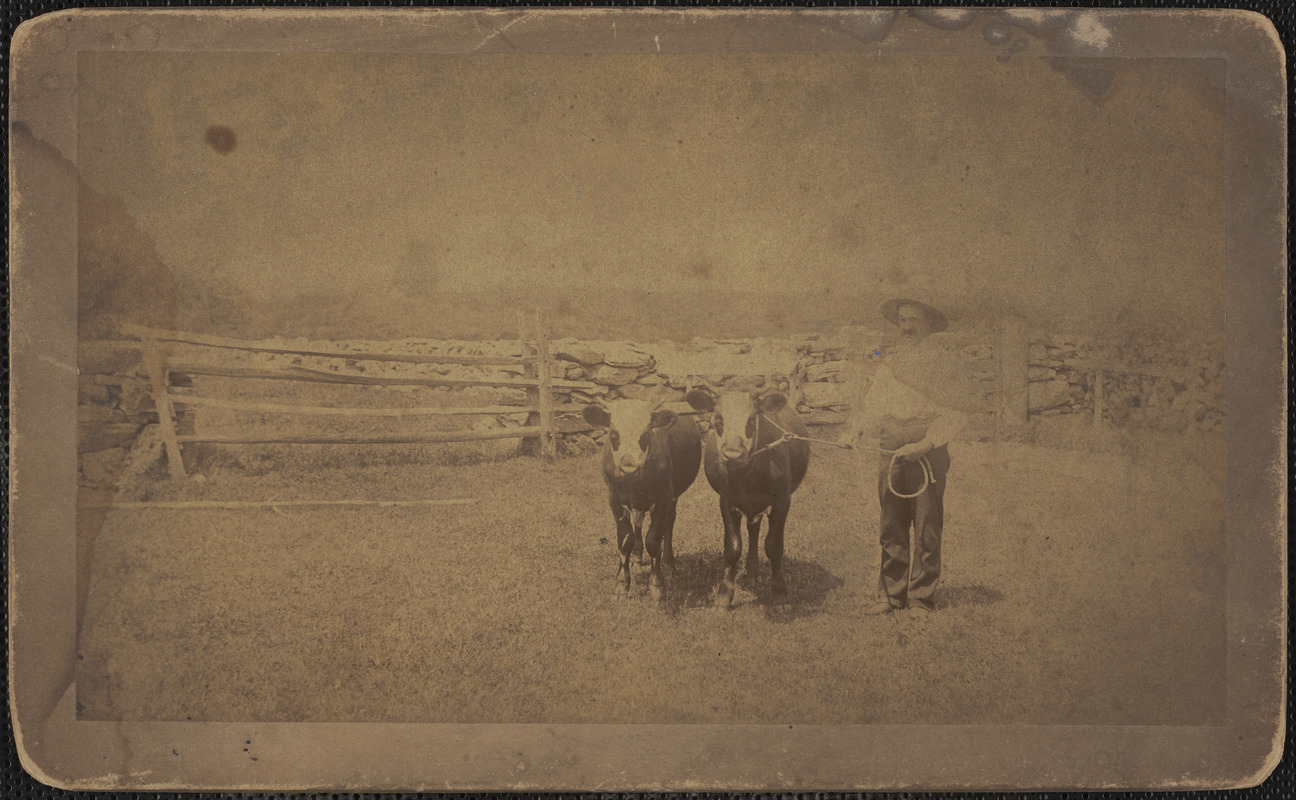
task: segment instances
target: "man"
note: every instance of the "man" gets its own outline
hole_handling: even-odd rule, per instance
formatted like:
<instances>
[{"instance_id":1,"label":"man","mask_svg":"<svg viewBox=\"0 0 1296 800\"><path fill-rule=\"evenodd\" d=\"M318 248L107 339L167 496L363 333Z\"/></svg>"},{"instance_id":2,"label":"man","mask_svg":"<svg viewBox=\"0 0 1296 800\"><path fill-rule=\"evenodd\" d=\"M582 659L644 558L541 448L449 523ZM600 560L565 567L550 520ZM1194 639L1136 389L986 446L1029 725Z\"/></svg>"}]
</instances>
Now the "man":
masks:
<instances>
[{"instance_id":1,"label":"man","mask_svg":"<svg viewBox=\"0 0 1296 800\"><path fill-rule=\"evenodd\" d=\"M955 408L964 385L960 368L927 338L949 326L944 313L918 300L898 299L883 303L881 314L898 328L899 338L877 369L841 440L877 452L881 555L880 588L881 600L866 611L870 614L885 614L907 609L913 614L924 615L934 609L934 593L940 576L943 521L943 496L950 459L947 443L965 427L967 415ZM861 436L876 432L876 441L859 442Z\"/></svg>"}]
</instances>

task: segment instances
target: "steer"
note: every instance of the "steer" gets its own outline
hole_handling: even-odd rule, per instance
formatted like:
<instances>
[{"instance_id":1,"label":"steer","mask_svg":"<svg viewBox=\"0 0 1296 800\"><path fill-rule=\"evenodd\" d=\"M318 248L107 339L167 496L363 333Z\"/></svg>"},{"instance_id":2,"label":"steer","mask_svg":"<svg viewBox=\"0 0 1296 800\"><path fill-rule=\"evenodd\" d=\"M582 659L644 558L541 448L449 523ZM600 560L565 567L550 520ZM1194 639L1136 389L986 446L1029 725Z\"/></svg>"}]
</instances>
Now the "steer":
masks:
<instances>
[{"instance_id":1,"label":"steer","mask_svg":"<svg viewBox=\"0 0 1296 800\"><path fill-rule=\"evenodd\" d=\"M759 564L758 545L762 518L768 515L769 524L764 547L770 563L772 603L785 603L787 590L783 567L784 531L792 496L806 474L810 457L809 442L798 438L809 435L805 424L788 405L786 396L778 391L762 394L743 391L725 391L717 398L705 390L692 389L685 398L694 409L712 413L712 430L707 439L704 464L708 481L718 494L723 523L726 570L716 603L724 610L732 606L739 560L742 552L741 521L745 518L749 540L746 571L755 581Z\"/></svg>"},{"instance_id":2,"label":"steer","mask_svg":"<svg viewBox=\"0 0 1296 800\"><path fill-rule=\"evenodd\" d=\"M645 400L612 400L604 406L588 405L583 410L583 418L592 426L609 429L602 457L602 472L608 488L609 503L616 522L619 562L618 577L624 576L623 587L627 594L631 586L630 555L637 549L646 549L651 561L650 593L659 600L666 590L662 567L675 568L672 540L678 497L696 480L701 460L701 435L697 423L690 417L681 417L672 411L659 409ZM651 517L646 539L641 529L645 513Z\"/></svg>"}]
</instances>

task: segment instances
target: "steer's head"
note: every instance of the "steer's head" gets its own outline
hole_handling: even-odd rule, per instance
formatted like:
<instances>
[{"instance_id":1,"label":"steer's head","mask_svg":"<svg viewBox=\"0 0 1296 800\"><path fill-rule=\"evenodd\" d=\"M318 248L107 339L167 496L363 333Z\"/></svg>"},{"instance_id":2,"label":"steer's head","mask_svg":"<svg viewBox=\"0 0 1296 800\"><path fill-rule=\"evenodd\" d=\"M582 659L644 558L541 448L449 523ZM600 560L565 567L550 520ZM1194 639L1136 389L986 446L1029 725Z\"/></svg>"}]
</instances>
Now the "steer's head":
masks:
<instances>
[{"instance_id":1,"label":"steer's head","mask_svg":"<svg viewBox=\"0 0 1296 800\"><path fill-rule=\"evenodd\" d=\"M629 476L637 473L647 460L653 430L665 430L675 423L678 417L673 411L657 409L655 405L646 401L634 400L612 400L604 406L586 405L582 413L586 422L596 427L609 429L608 442L613 469L618 476Z\"/></svg>"},{"instance_id":2,"label":"steer's head","mask_svg":"<svg viewBox=\"0 0 1296 800\"><path fill-rule=\"evenodd\" d=\"M718 398L705 390L694 389L687 392L686 399L695 410L712 413L712 427L717 439L718 451L722 461L739 462L747 460L758 446L757 437L759 425L758 416L775 414L787 405L786 396L780 392L772 392L764 394L741 391L724 391ZM762 433L771 440L778 430L767 422L767 430Z\"/></svg>"}]
</instances>

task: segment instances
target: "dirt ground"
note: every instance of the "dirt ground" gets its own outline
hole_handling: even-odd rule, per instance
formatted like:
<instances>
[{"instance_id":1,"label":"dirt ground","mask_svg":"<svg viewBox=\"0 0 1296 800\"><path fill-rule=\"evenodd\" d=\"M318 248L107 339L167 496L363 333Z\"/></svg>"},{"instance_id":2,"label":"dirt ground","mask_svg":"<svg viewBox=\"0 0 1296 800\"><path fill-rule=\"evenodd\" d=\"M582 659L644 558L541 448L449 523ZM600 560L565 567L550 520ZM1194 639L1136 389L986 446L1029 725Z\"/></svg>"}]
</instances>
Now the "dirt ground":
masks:
<instances>
[{"instance_id":1,"label":"dirt ground","mask_svg":"<svg viewBox=\"0 0 1296 800\"><path fill-rule=\"evenodd\" d=\"M446 458L445 449L212 447L201 479L175 483L157 476L133 495L155 499L476 498L476 505L410 508L199 510L113 509L94 535L79 657L78 706L84 719L527 722L1211 724L1225 717L1223 463L1184 441L1140 442L1116 456L1016 444L955 444L946 498L945 569L938 610L928 618L862 616L876 597L877 525L871 478L850 453L818 446L788 521L786 555L791 601L783 612L768 606L767 562L756 580L745 576L735 609L719 613L710 606L721 571L720 523L715 496L701 476L681 500L675 539L678 564L662 605L646 597L646 569L638 570L631 599L614 595L614 530L595 456L559 460Z\"/></svg>"}]
</instances>

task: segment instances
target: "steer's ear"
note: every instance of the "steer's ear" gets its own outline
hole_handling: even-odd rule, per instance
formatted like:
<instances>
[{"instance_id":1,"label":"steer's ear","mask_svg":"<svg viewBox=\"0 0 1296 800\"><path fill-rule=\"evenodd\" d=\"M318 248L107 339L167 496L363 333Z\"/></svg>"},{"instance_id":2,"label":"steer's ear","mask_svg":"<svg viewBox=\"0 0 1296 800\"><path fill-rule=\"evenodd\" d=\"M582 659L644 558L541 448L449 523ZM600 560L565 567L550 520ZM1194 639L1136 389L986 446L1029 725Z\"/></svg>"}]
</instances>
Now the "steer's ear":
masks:
<instances>
[{"instance_id":1,"label":"steer's ear","mask_svg":"<svg viewBox=\"0 0 1296 800\"><path fill-rule=\"evenodd\" d=\"M582 416L587 423L598 428L603 428L609 426L611 422L611 418L609 412L604 408L600 406L591 404L585 406L582 410Z\"/></svg>"},{"instance_id":2,"label":"steer's ear","mask_svg":"<svg viewBox=\"0 0 1296 800\"><path fill-rule=\"evenodd\" d=\"M773 392L758 399L757 406L759 411L764 414L775 414L782 410L787 404L787 397L781 392Z\"/></svg>"},{"instance_id":3,"label":"steer's ear","mask_svg":"<svg viewBox=\"0 0 1296 800\"><path fill-rule=\"evenodd\" d=\"M678 418L678 414L674 411L662 409L654 412L651 418L650 427L654 429L666 429L674 425Z\"/></svg>"},{"instance_id":4,"label":"steer's ear","mask_svg":"<svg viewBox=\"0 0 1296 800\"><path fill-rule=\"evenodd\" d=\"M709 393L703 390L694 388L688 391L685 398L691 407L700 412L712 412L715 407L715 398Z\"/></svg>"}]
</instances>

